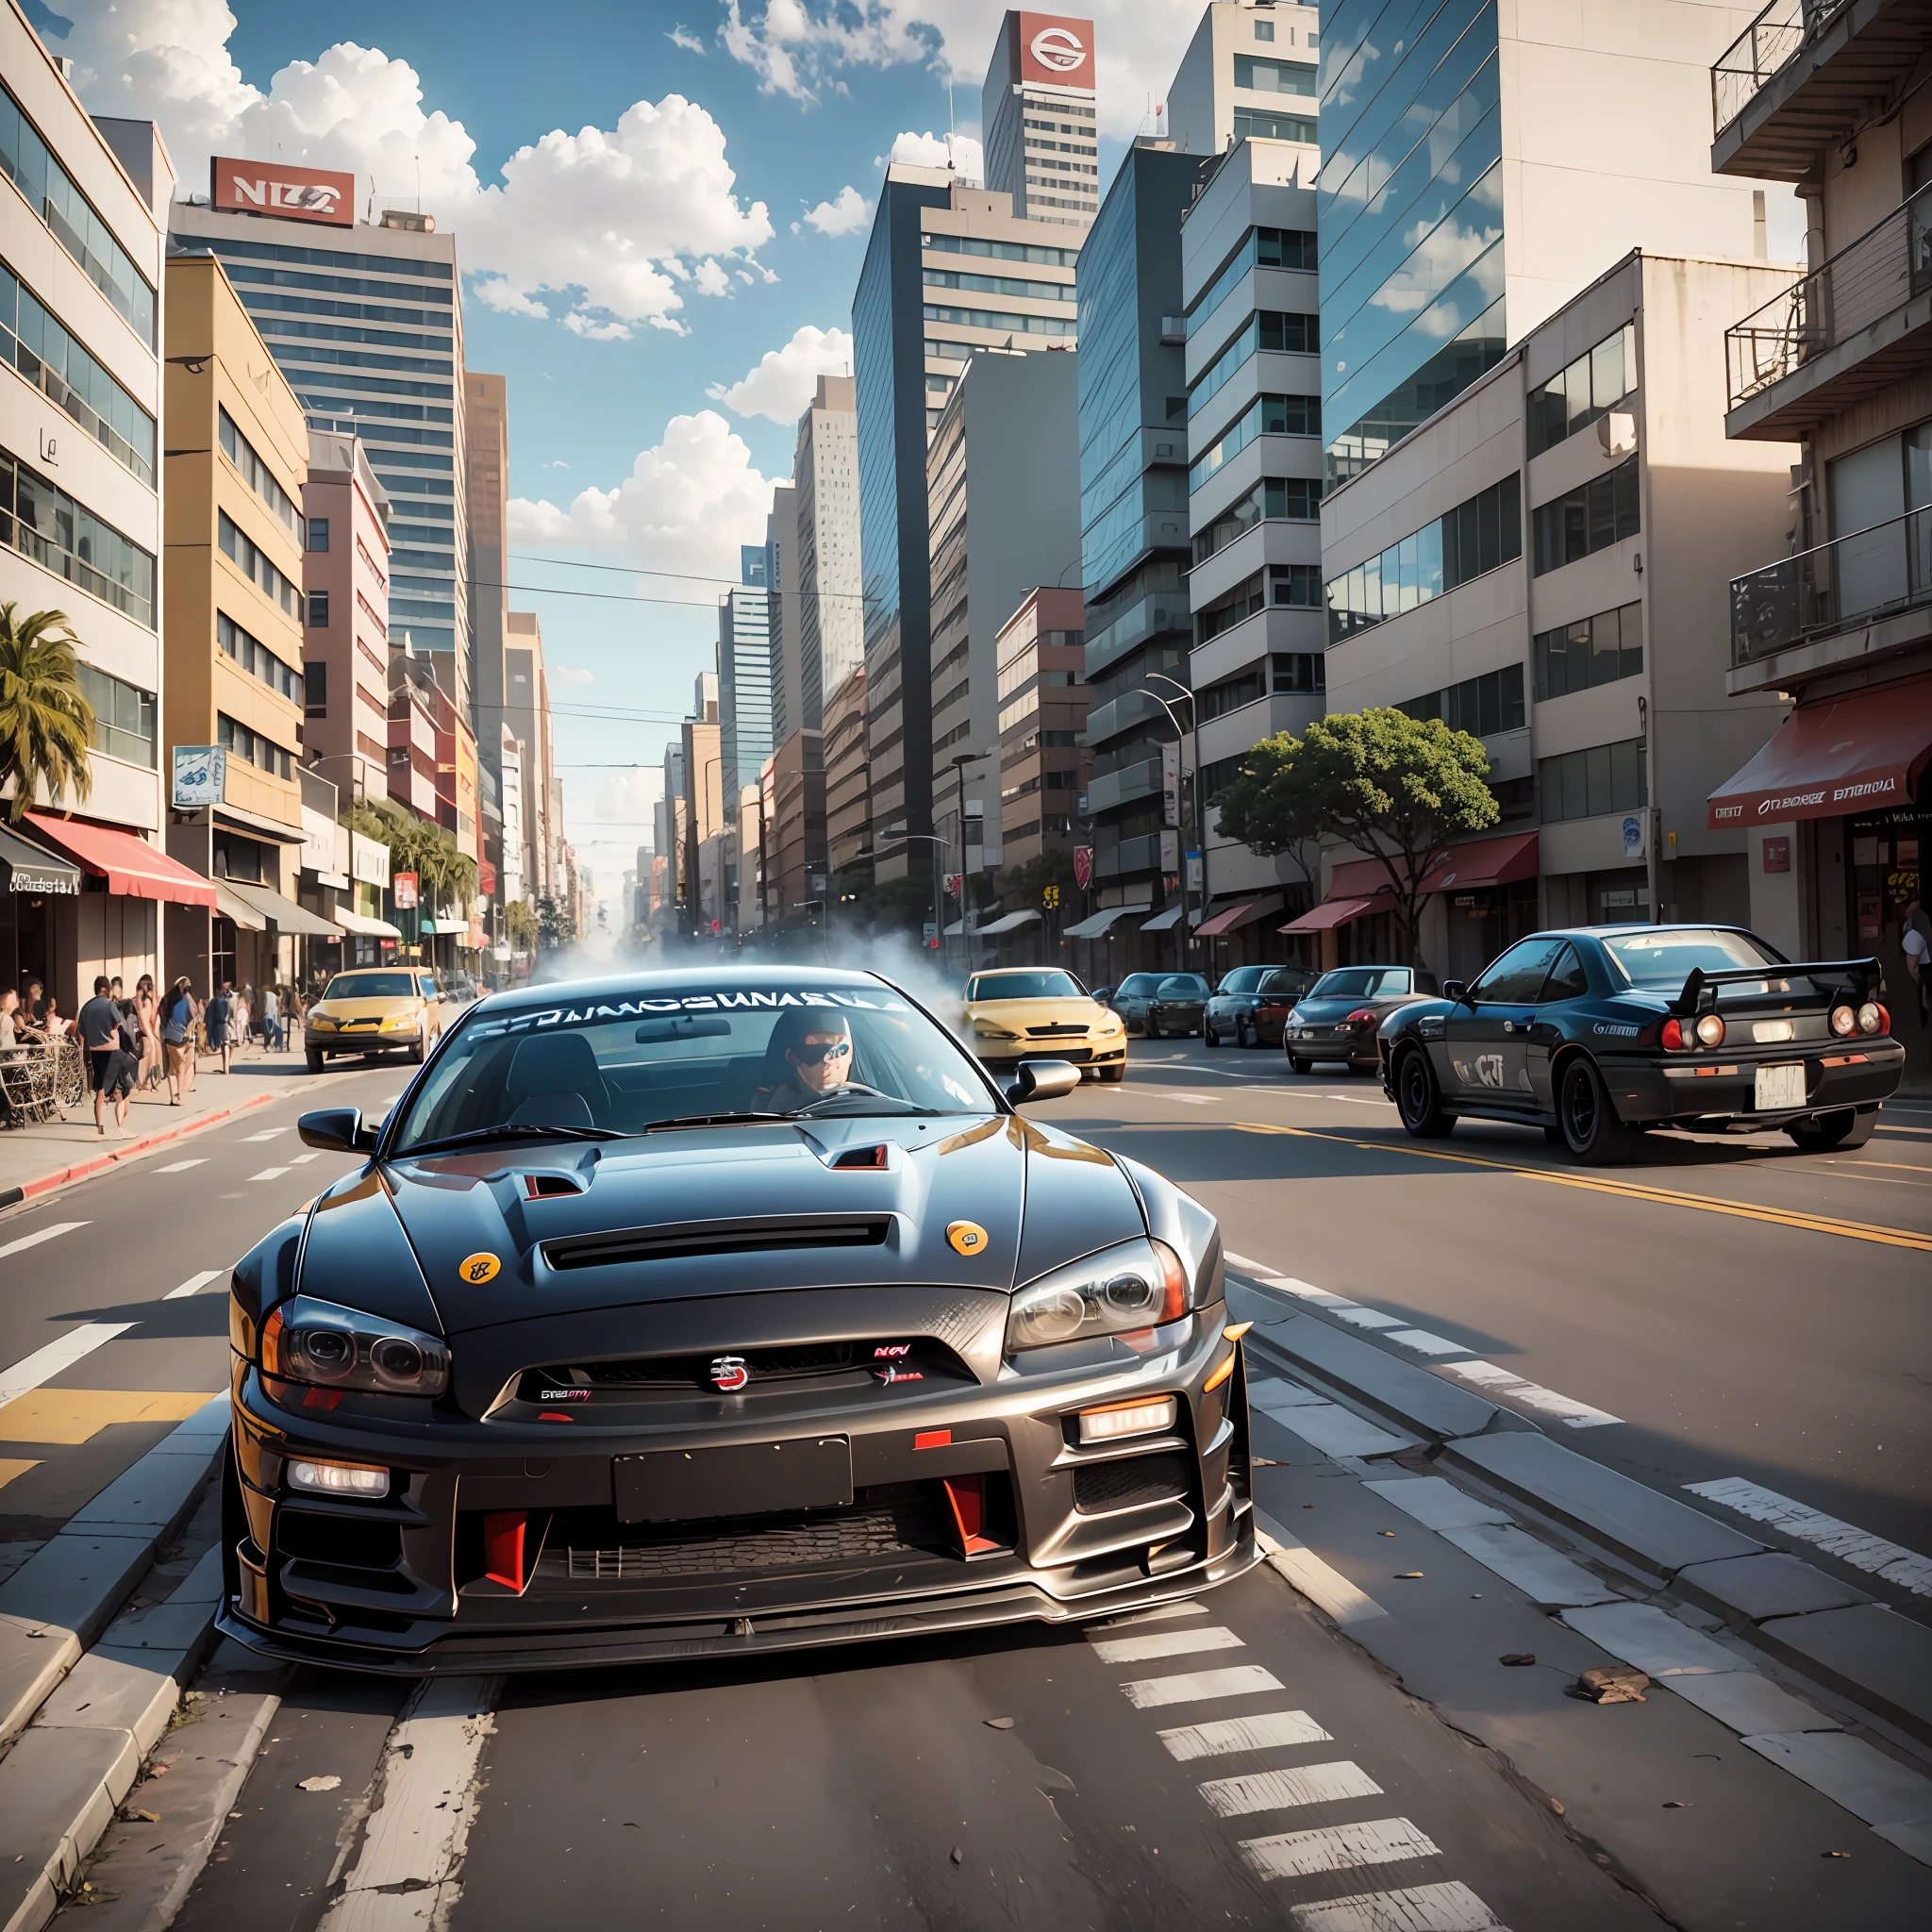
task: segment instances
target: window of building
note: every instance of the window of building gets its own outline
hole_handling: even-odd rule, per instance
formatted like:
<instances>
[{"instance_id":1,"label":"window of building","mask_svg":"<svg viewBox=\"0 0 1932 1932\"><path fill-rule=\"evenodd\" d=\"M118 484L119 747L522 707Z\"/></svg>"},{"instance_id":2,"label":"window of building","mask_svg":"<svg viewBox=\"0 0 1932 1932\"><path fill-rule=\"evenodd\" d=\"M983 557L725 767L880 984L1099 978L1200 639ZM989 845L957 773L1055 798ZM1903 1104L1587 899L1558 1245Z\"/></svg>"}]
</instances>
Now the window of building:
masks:
<instances>
[{"instance_id":1,"label":"window of building","mask_svg":"<svg viewBox=\"0 0 1932 1932\"><path fill-rule=\"evenodd\" d=\"M283 696L300 704L303 700L303 682L300 675L225 613L217 611L216 639L222 651L242 668Z\"/></svg>"},{"instance_id":2,"label":"window of building","mask_svg":"<svg viewBox=\"0 0 1932 1932\"><path fill-rule=\"evenodd\" d=\"M234 757L283 779L291 778L293 762L290 751L224 713L217 713L217 741Z\"/></svg>"},{"instance_id":3,"label":"window of building","mask_svg":"<svg viewBox=\"0 0 1932 1932\"><path fill-rule=\"evenodd\" d=\"M1534 640L1536 698L1540 702L1641 674L1643 667L1641 605L1637 602L1538 634Z\"/></svg>"},{"instance_id":4,"label":"window of building","mask_svg":"<svg viewBox=\"0 0 1932 1932\"><path fill-rule=\"evenodd\" d=\"M1259 436L1273 434L1317 437L1321 435L1321 407L1318 395L1261 394L1189 468L1190 493L1198 490L1224 465Z\"/></svg>"},{"instance_id":5,"label":"window of building","mask_svg":"<svg viewBox=\"0 0 1932 1932\"><path fill-rule=\"evenodd\" d=\"M15 275L0 262L0 356L44 393L144 484L154 484L155 421Z\"/></svg>"},{"instance_id":6,"label":"window of building","mask_svg":"<svg viewBox=\"0 0 1932 1932\"><path fill-rule=\"evenodd\" d=\"M1072 338L1077 335L1077 319L953 308L926 305L924 310L924 320L1006 332L1037 334L1059 338ZM1066 298L1072 300L1072 291L1069 288Z\"/></svg>"},{"instance_id":7,"label":"window of building","mask_svg":"<svg viewBox=\"0 0 1932 1932\"><path fill-rule=\"evenodd\" d=\"M1322 485L1318 479L1265 478L1192 539L1196 565L1264 520L1319 521Z\"/></svg>"},{"instance_id":8,"label":"window of building","mask_svg":"<svg viewBox=\"0 0 1932 1932\"><path fill-rule=\"evenodd\" d=\"M1419 606L1521 555L1520 475L1513 473L1378 555L1327 581L1330 644Z\"/></svg>"},{"instance_id":9,"label":"window of building","mask_svg":"<svg viewBox=\"0 0 1932 1932\"><path fill-rule=\"evenodd\" d=\"M1195 382L1188 397L1188 414L1197 414L1209 398L1258 350L1278 353L1318 353L1318 317L1312 314L1267 310L1257 311Z\"/></svg>"},{"instance_id":10,"label":"window of building","mask_svg":"<svg viewBox=\"0 0 1932 1932\"><path fill-rule=\"evenodd\" d=\"M1236 54L1234 58L1234 79L1236 87L1246 91L1295 95L1310 99L1316 98L1318 68L1313 65L1263 57Z\"/></svg>"},{"instance_id":11,"label":"window of building","mask_svg":"<svg viewBox=\"0 0 1932 1932\"><path fill-rule=\"evenodd\" d=\"M300 621L304 611L300 591L223 510L218 515L218 538L222 552L291 617Z\"/></svg>"},{"instance_id":12,"label":"window of building","mask_svg":"<svg viewBox=\"0 0 1932 1932\"><path fill-rule=\"evenodd\" d=\"M1233 131L1235 140L1253 138L1315 143L1318 140L1318 125L1315 120L1238 106L1233 113Z\"/></svg>"},{"instance_id":13,"label":"window of building","mask_svg":"<svg viewBox=\"0 0 1932 1932\"><path fill-rule=\"evenodd\" d=\"M921 236L922 249L931 252L963 254L991 258L1022 261L1040 266L1075 267L1080 251L975 237L927 233Z\"/></svg>"},{"instance_id":14,"label":"window of building","mask_svg":"<svg viewBox=\"0 0 1932 1932\"><path fill-rule=\"evenodd\" d=\"M299 509L224 408L219 409L218 431L221 447L243 479L300 543L303 540L302 522Z\"/></svg>"},{"instance_id":15,"label":"window of building","mask_svg":"<svg viewBox=\"0 0 1932 1932\"><path fill-rule=\"evenodd\" d=\"M1637 458L1634 455L1613 468L1533 510L1534 574L1540 575L1641 533Z\"/></svg>"},{"instance_id":16,"label":"window of building","mask_svg":"<svg viewBox=\"0 0 1932 1932\"><path fill-rule=\"evenodd\" d=\"M1325 663L1322 655L1314 653L1277 653L1271 656L1271 689L1274 694L1307 695L1324 693L1325 690Z\"/></svg>"},{"instance_id":17,"label":"window of building","mask_svg":"<svg viewBox=\"0 0 1932 1932\"><path fill-rule=\"evenodd\" d=\"M1074 284L985 275L969 272L927 268L922 271L923 284L927 287L1046 301L1072 301L1075 295Z\"/></svg>"},{"instance_id":18,"label":"window of building","mask_svg":"<svg viewBox=\"0 0 1932 1932\"><path fill-rule=\"evenodd\" d=\"M1257 20L1254 25L1254 36L1257 42L1273 42L1275 38L1274 23Z\"/></svg>"},{"instance_id":19,"label":"window of building","mask_svg":"<svg viewBox=\"0 0 1932 1932\"><path fill-rule=\"evenodd\" d=\"M155 291L138 270L92 206L76 188L8 90L0 85L0 167L34 212L148 347L156 345L157 308Z\"/></svg>"},{"instance_id":20,"label":"window of building","mask_svg":"<svg viewBox=\"0 0 1932 1932\"><path fill-rule=\"evenodd\" d=\"M79 682L95 717L91 741L93 750L152 770L156 761L156 695L84 662L77 666Z\"/></svg>"},{"instance_id":21,"label":"window of building","mask_svg":"<svg viewBox=\"0 0 1932 1932\"><path fill-rule=\"evenodd\" d=\"M1202 607L1195 614L1195 640L1197 646L1205 644L1263 608L1266 601L1266 572L1257 571L1249 577Z\"/></svg>"},{"instance_id":22,"label":"window of building","mask_svg":"<svg viewBox=\"0 0 1932 1932\"><path fill-rule=\"evenodd\" d=\"M1524 668L1517 662L1399 705L1395 708L1420 720L1441 719L1452 729L1484 737L1521 728L1525 724Z\"/></svg>"},{"instance_id":23,"label":"window of building","mask_svg":"<svg viewBox=\"0 0 1932 1932\"><path fill-rule=\"evenodd\" d=\"M1188 334L1192 334L1205 325L1222 302L1253 267L1275 267L1312 272L1317 266L1317 238L1315 232L1256 227L1245 234L1208 285L1186 310Z\"/></svg>"},{"instance_id":24,"label":"window of building","mask_svg":"<svg viewBox=\"0 0 1932 1932\"><path fill-rule=\"evenodd\" d=\"M155 558L5 451L0 449L0 541L49 570L126 613L152 631L154 627Z\"/></svg>"},{"instance_id":25,"label":"window of building","mask_svg":"<svg viewBox=\"0 0 1932 1932\"><path fill-rule=\"evenodd\" d=\"M1318 565L1272 565L1269 572L1271 582L1271 601L1277 606L1312 608L1320 608L1322 602L1322 585Z\"/></svg>"},{"instance_id":26,"label":"window of building","mask_svg":"<svg viewBox=\"0 0 1932 1932\"><path fill-rule=\"evenodd\" d=\"M327 664L321 660L309 660L305 663L303 674L306 716L325 717L327 710Z\"/></svg>"},{"instance_id":27,"label":"window of building","mask_svg":"<svg viewBox=\"0 0 1932 1932\"><path fill-rule=\"evenodd\" d=\"M329 520L325 517L311 517L308 523L308 550L316 553L327 553L330 547L329 531Z\"/></svg>"},{"instance_id":28,"label":"window of building","mask_svg":"<svg viewBox=\"0 0 1932 1932\"><path fill-rule=\"evenodd\" d=\"M1643 740L1631 739L1540 760L1540 782L1543 822L1550 823L1640 809L1647 804Z\"/></svg>"},{"instance_id":29,"label":"window of building","mask_svg":"<svg viewBox=\"0 0 1932 1932\"><path fill-rule=\"evenodd\" d=\"M326 591L313 591L307 593L307 624L309 627L325 628L329 622L329 608L328 594Z\"/></svg>"},{"instance_id":30,"label":"window of building","mask_svg":"<svg viewBox=\"0 0 1932 1932\"><path fill-rule=\"evenodd\" d=\"M1556 445L1607 413L1638 386L1634 323L1625 325L1530 393L1527 433L1529 455L1534 456Z\"/></svg>"}]
</instances>

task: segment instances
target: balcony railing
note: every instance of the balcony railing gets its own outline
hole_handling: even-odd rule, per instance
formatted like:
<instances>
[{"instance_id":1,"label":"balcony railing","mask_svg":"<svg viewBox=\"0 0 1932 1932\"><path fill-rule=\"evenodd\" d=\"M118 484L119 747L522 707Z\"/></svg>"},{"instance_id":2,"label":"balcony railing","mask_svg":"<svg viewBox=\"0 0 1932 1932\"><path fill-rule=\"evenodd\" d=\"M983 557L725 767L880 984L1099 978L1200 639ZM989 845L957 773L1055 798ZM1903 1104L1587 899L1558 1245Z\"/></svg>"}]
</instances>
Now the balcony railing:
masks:
<instances>
[{"instance_id":1,"label":"balcony railing","mask_svg":"<svg viewBox=\"0 0 1932 1932\"><path fill-rule=\"evenodd\" d=\"M1803 367L1808 361L1889 313L1932 285L1932 184L1925 186L1820 267L1726 331L1728 394L1731 409Z\"/></svg>"},{"instance_id":2,"label":"balcony railing","mask_svg":"<svg viewBox=\"0 0 1932 1932\"><path fill-rule=\"evenodd\" d=\"M1735 668L1757 661L1821 635L1932 603L1932 508L1924 508L1777 561L1731 581L1731 661Z\"/></svg>"},{"instance_id":3,"label":"balcony railing","mask_svg":"<svg viewBox=\"0 0 1932 1932\"><path fill-rule=\"evenodd\" d=\"M1712 71L1714 129L1719 135L1737 119L1765 85L1787 64L1811 36L1817 33L1840 11L1846 0L1771 0L1746 29L1719 58Z\"/></svg>"}]
</instances>

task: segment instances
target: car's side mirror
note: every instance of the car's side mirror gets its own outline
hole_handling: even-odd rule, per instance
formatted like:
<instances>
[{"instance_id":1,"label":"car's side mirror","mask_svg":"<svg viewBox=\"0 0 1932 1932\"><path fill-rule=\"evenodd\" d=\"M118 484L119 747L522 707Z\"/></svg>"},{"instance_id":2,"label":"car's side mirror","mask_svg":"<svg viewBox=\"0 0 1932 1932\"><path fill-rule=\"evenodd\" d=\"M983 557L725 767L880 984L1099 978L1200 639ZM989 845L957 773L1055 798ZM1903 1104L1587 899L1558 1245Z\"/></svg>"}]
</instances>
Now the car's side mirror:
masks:
<instances>
[{"instance_id":1,"label":"car's side mirror","mask_svg":"<svg viewBox=\"0 0 1932 1932\"><path fill-rule=\"evenodd\" d=\"M1082 1077L1079 1068L1071 1062L1047 1058L1019 1060L1012 1082L1006 1091L1008 1101L1015 1106L1062 1097L1080 1087Z\"/></svg>"},{"instance_id":2,"label":"car's side mirror","mask_svg":"<svg viewBox=\"0 0 1932 1932\"><path fill-rule=\"evenodd\" d=\"M1458 979L1445 979L1441 984L1441 996L1460 1004L1469 1004L1466 984Z\"/></svg>"},{"instance_id":3,"label":"car's side mirror","mask_svg":"<svg viewBox=\"0 0 1932 1932\"><path fill-rule=\"evenodd\" d=\"M307 1146L325 1151L358 1153L372 1151L376 1143L377 1134L375 1126L363 1127L360 1108L349 1108L315 1110L300 1115L297 1124L298 1136Z\"/></svg>"},{"instance_id":4,"label":"car's side mirror","mask_svg":"<svg viewBox=\"0 0 1932 1932\"><path fill-rule=\"evenodd\" d=\"M1095 988L1090 997L1098 1003L1105 1004L1109 1002L1115 990L1109 986Z\"/></svg>"}]
</instances>

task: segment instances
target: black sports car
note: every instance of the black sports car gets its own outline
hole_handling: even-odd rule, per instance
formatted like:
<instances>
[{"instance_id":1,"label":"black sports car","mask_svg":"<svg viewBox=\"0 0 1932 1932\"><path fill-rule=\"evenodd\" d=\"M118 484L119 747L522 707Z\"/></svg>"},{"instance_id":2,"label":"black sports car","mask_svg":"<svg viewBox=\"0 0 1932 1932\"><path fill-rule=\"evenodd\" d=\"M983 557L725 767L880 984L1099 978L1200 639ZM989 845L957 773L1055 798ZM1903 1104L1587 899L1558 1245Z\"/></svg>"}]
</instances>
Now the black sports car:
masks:
<instances>
[{"instance_id":1,"label":"black sports car","mask_svg":"<svg viewBox=\"0 0 1932 1932\"><path fill-rule=\"evenodd\" d=\"M1217 1048L1226 1037L1238 1047L1279 1044L1285 1021L1297 997L1307 992L1317 975L1303 969L1263 965L1235 968L1224 974L1206 1007L1203 1032L1205 1045Z\"/></svg>"},{"instance_id":2,"label":"black sports car","mask_svg":"<svg viewBox=\"0 0 1932 1932\"><path fill-rule=\"evenodd\" d=\"M1074 1091L1078 1070L1057 1060L1022 1060L1004 1088L903 991L864 973L697 968L519 991L470 1005L379 1127L348 1109L305 1115L303 1139L369 1158L238 1263L232 1286L234 1435L225 1502L224 1631L273 1656L399 1674L544 1667L805 1645L1028 1619L1084 1620L1196 1593L1255 1561L1241 1329L1228 1326L1215 1220L1158 1174L1015 1114L1014 1104Z\"/></svg>"},{"instance_id":3,"label":"black sports car","mask_svg":"<svg viewBox=\"0 0 1932 1932\"><path fill-rule=\"evenodd\" d=\"M1437 992L1435 975L1406 966L1361 965L1334 969L1323 974L1294 1005L1282 1028L1281 1039L1290 1071L1298 1075L1307 1074L1317 1061L1339 1061L1351 1070L1375 1071L1380 1063L1378 1030L1385 1018L1416 997Z\"/></svg>"},{"instance_id":4,"label":"black sports car","mask_svg":"<svg viewBox=\"0 0 1932 1932\"><path fill-rule=\"evenodd\" d=\"M1738 927L1631 925L1549 931L1511 945L1470 986L1445 981L1442 998L1408 1003L1382 1024L1379 1040L1384 1086L1413 1137L1445 1136L1460 1114L1538 1124L1582 1160L1606 1164L1629 1157L1641 1129L1672 1125L1707 1131L1781 1129L1807 1152L1857 1147L1870 1139L1881 1103L1898 1089L1906 1055L1891 1037L1877 960L1791 963L1753 933Z\"/></svg>"}]
</instances>

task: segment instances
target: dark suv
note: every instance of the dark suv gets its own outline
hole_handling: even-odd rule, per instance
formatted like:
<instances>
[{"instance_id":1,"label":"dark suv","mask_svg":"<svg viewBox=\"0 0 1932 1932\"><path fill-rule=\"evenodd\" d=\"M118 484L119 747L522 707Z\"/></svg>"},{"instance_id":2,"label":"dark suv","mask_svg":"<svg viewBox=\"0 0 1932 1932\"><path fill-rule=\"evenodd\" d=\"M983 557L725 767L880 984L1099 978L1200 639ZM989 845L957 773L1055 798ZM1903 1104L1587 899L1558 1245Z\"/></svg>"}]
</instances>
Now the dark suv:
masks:
<instances>
[{"instance_id":1,"label":"dark suv","mask_svg":"<svg viewBox=\"0 0 1932 1932\"><path fill-rule=\"evenodd\" d=\"M1229 1039L1237 1046L1279 1045L1287 1017L1298 998L1309 990L1317 975L1307 970L1279 966L1257 965L1235 968L1224 974L1207 1006L1204 1025L1204 1044L1214 1048Z\"/></svg>"}]
</instances>

